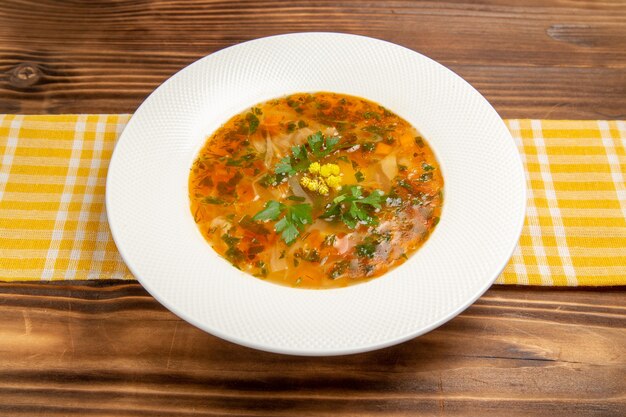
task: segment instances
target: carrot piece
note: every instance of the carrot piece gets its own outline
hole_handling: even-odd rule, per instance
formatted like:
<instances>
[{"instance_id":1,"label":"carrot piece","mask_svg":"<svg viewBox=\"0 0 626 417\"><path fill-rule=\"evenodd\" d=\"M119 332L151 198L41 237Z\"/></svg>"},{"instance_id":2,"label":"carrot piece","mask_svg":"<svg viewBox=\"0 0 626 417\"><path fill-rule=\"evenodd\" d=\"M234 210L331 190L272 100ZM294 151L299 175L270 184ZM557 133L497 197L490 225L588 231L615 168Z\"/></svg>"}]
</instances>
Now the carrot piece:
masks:
<instances>
[{"instance_id":1,"label":"carrot piece","mask_svg":"<svg viewBox=\"0 0 626 417\"><path fill-rule=\"evenodd\" d=\"M379 142L376 147L375 152L377 154L382 155L386 155L390 153L392 149L393 148L389 145L382 142Z\"/></svg>"},{"instance_id":2,"label":"carrot piece","mask_svg":"<svg viewBox=\"0 0 626 417\"><path fill-rule=\"evenodd\" d=\"M404 135L400 137L400 142L402 146L405 150L412 149L413 146L415 142L415 139L410 135Z\"/></svg>"}]
</instances>

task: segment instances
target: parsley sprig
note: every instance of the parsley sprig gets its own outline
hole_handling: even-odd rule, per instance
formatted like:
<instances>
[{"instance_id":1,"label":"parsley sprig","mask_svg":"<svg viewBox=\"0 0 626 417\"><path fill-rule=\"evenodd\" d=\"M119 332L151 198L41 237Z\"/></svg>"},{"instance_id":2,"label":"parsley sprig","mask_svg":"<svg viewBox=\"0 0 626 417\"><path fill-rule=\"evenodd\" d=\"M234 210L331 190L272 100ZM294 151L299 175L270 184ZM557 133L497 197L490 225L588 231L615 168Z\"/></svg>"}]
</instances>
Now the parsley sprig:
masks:
<instances>
[{"instance_id":1,"label":"parsley sprig","mask_svg":"<svg viewBox=\"0 0 626 417\"><path fill-rule=\"evenodd\" d=\"M353 229L360 223L370 225L374 225L378 224L378 219L373 213L375 209L380 209L384 193L380 190L375 190L371 192L366 196L363 195L363 188L357 185L343 186L339 195L335 197L324 213L319 217L329 219L339 219L345 223L349 228Z\"/></svg>"},{"instance_id":2,"label":"parsley sprig","mask_svg":"<svg viewBox=\"0 0 626 417\"><path fill-rule=\"evenodd\" d=\"M284 174L288 176L291 176L299 172L306 170L310 164L305 145L292 146L292 154L284 157L275 165L275 174Z\"/></svg>"},{"instance_id":3,"label":"parsley sprig","mask_svg":"<svg viewBox=\"0 0 626 417\"><path fill-rule=\"evenodd\" d=\"M275 173L291 176L299 172L305 171L311 163L309 156L310 153L316 158L320 159L334 152L339 142L340 138L335 136L331 137L324 136L321 131L319 131L307 137L307 144L305 144L291 147L291 154L281 158L275 167Z\"/></svg>"},{"instance_id":4,"label":"parsley sprig","mask_svg":"<svg viewBox=\"0 0 626 417\"><path fill-rule=\"evenodd\" d=\"M251 135L255 133L258 127L260 122L258 118L253 112L249 112L248 114L247 112L245 119L248 125L248 134ZM257 114L261 114L262 113L257 113ZM260 112L260 108L259 111Z\"/></svg>"},{"instance_id":5,"label":"parsley sprig","mask_svg":"<svg viewBox=\"0 0 626 417\"><path fill-rule=\"evenodd\" d=\"M275 225L275 231L282 234L281 235L287 245L292 244L306 225L312 223L312 206L306 203L293 205L287 205L271 200L266 203L265 208L256 214L252 219L256 221L261 221L278 220ZM281 214L285 215L279 219Z\"/></svg>"},{"instance_id":6,"label":"parsley sprig","mask_svg":"<svg viewBox=\"0 0 626 417\"><path fill-rule=\"evenodd\" d=\"M318 158L322 158L328 155L334 151L336 146L339 142L340 138L336 136L330 137L325 137L320 130L314 134L307 137L307 142L312 154Z\"/></svg>"}]
</instances>

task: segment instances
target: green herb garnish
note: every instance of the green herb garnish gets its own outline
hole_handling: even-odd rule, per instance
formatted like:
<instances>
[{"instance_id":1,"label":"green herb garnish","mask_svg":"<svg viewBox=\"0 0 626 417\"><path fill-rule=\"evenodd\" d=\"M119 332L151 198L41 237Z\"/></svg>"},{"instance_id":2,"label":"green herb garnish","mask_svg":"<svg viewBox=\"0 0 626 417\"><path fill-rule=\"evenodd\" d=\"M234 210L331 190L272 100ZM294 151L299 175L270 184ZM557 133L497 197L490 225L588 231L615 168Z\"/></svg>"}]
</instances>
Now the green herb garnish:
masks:
<instances>
[{"instance_id":1,"label":"green herb garnish","mask_svg":"<svg viewBox=\"0 0 626 417\"><path fill-rule=\"evenodd\" d=\"M261 211L255 214L252 220L259 221L276 220L281 213L285 209L285 205L273 200L271 200L266 203L265 208Z\"/></svg>"},{"instance_id":2,"label":"green herb garnish","mask_svg":"<svg viewBox=\"0 0 626 417\"><path fill-rule=\"evenodd\" d=\"M236 245L241 239L233 236L229 234L223 234L221 238L229 247L232 246Z\"/></svg>"},{"instance_id":3,"label":"green herb garnish","mask_svg":"<svg viewBox=\"0 0 626 417\"><path fill-rule=\"evenodd\" d=\"M241 239L233 236L227 233L221 236L222 240L227 244L228 248L225 254L227 258L234 264L238 262L243 261L245 257L244 253L236 246Z\"/></svg>"},{"instance_id":4,"label":"green herb garnish","mask_svg":"<svg viewBox=\"0 0 626 417\"><path fill-rule=\"evenodd\" d=\"M260 224L254 221L249 215L245 215L239 222L239 224L242 228L252 232L256 234L266 235L270 232Z\"/></svg>"},{"instance_id":5,"label":"green herb garnish","mask_svg":"<svg viewBox=\"0 0 626 417\"><path fill-rule=\"evenodd\" d=\"M423 162L422 165L423 170L426 171L433 171L435 169L434 167L430 165L425 162Z\"/></svg>"},{"instance_id":6,"label":"green herb garnish","mask_svg":"<svg viewBox=\"0 0 626 417\"><path fill-rule=\"evenodd\" d=\"M298 196L294 195L290 195L292 196L287 197L288 200L300 202L305 201L305 198L303 197Z\"/></svg>"},{"instance_id":7,"label":"green herb garnish","mask_svg":"<svg viewBox=\"0 0 626 417\"><path fill-rule=\"evenodd\" d=\"M376 143L374 142L366 142L361 144L361 147L363 151L370 152L374 150L376 146Z\"/></svg>"},{"instance_id":8,"label":"green herb garnish","mask_svg":"<svg viewBox=\"0 0 626 417\"><path fill-rule=\"evenodd\" d=\"M221 181L217 183L216 187L220 195L224 196L225 195L236 196L236 192L235 187L240 182L244 175L238 170L227 182Z\"/></svg>"},{"instance_id":9,"label":"green herb garnish","mask_svg":"<svg viewBox=\"0 0 626 417\"><path fill-rule=\"evenodd\" d=\"M412 200L412 204L420 206L422 206L432 201L433 197L433 196L430 195L423 192L417 192L416 197Z\"/></svg>"},{"instance_id":10,"label":"green herb garnish","mask_svg":"<svg viewBox=\"0 0 626 417\"><path fill-rule=\"evenodd\" d=\"M264 176L259 180L259 184L265 188L269 187L270 185L273 186L278 184L278 180L275 175L272 175L268 174Z\"/></svg>"},{"instance_id":11,"label":"green herb garnish","mask_svg":"<svg viewBox=\"0 0 626 417\"><path fill-rule=\"evenodd\" d=\"M226 161L226 165L229 166L241 166L242 162L242 160L240 160L232 158L228 158Z\"/></svg>"},{"instance_id":12,"label":"green herb garnish","mask_svg":"<svg viewBox=\"0 0 626 417\"><path fill-rule=\"evenodd\" d=\"M413 193L414 191L414 189L410 182L404 179L401 179L398 181L398 185L404 188L410 192Z\"/></svg>"},{"instance_id":13,"label":"green herb garnish","mask_svg":"<svg viewBox=\"0 0 626 417\"><path fill-rule=\"evenodd\" d=\"M201 201L202 203L209 204L218 205L225 204L225 201L222 199L217 197L209 196L205 196Z\"/></svg>"},{"instance_id":14,"label":"green herb garnish","mask_svg":"<svg viewBox=\"0 0 626 417\"><path fill-rule=\"evenodd\" d=\"M428 172L423 174L419 177L419 181L424 182L429 181L431 180L433 176L432 172Z\"/></svg>"},{"instance_id":15,"label":"green herb garnish","mask_svg":"<svg viewBox=\"0 0 626 417\"><path fill-rule=\"evenodd\" d=\"M226 161L226 165L229 166L241 166L243 163L248 162L254 159L257 155L254 153L249 153L244 155L240 158L239 159L229 158Z\"/></svg>"},{"instance_id":16,"label":"green herb garnish","mask_svg":"<svg viewBox=\"0 0 626 417\"><path fill-rule=\"evenodd\" d=\"M310 204L297 204L299 205L287 206L287 211L284 217L277 222L275 226L275 230L281 233L282 238L288 245L294 242L306 224L312 224L312 215L311 217L312 208Z\"/></svg>"},{"instance_id":17,"label":"green herb garnish","mask_svg":"<svg viewBox=\"0 0 626 417\"><path fill-rule=\"evenodd\" d=\"M291 176L299 172L305 171L311 163L309 159L309 152L317 158L322 158L333 152L339 141L339 137L325 137L320 130L318 132L307 137L307 145L303 145L293 146L291 154L284 157L275 165L274 173Z\"/></svg>"},{"instance_id":18,"label":"green herb garnish","mask_svg":"<svg viewBox=\"0 0 626 417\"><path fill-rule=\"evenodd\" d=\"M369 112L364 112L362 116L366 119L376 118L374 119L379 120L381 119L381 115L379 113L368 111Z\"/></svg>"},{"instance_id":19,"label":"green herb garnish","mask_svg":"<svg viewBox=\"0 0 626 417\"><path fill-rule=\"evenodd\" d=\"M383 111L384 115L387 116L391 116L394 114L392 113L384 107L379 105L378 108Z\"/></svg>"},{"instance_id":20,"label":"green herb garnish","mask_svg":"<svg viewBox=\"0 0 626 417\"><path fill-rule=\"evenodd\" d=\"M248 124L248 134L252 134L255 133L259 125L259 119L254 113L250 112L246 114L246 120Z\"/></svg>"},{"instance_id":21,"label":"green herb garnish","mask_svg":"<svg viewBox=\"0 0 626 417\"><path fill-rule=\"evenodd\" d=\"M248 257L249 259L253 259L256 255L260 253L265 249L264 246L260 245L256 245L254 246L250 246L247 251Z\"/></svg>"},{"instance_id":22,"label":"green herb garnish","mask_svg":"<svg viewBox=\"0 0 626 417\"><path fill-rule=\"evenodd\" d=\"M363 173L359 171L358 171L354 173L355 177L355 180L356 178L357 182L360 182L364 181L365 178Z\"/></svg>"},{"instance_id":23,"label":"green herb garnish","mask_svg":"<svg viewBox=\"0 0 626 417\"><path fill-rule=\"evenodd\" d=\"M312 206L309 204L299 204L288 206L273 200L266 203L265 208L254 216L252 220L259 221L278 220L275 226L275 231L280 233L284 241L289 245L293 243L300 234L305 225L312 223ZM279 219L281 214L285 215Z\"/></svg>"},{"instance_id":24,"label":"green herb garnish","mask_svg":"<svg viewBox=\"0 0 626 417\"><path fill-rule=\"evenodd\" d=\"M313 155L319 158L322 158L328 155L334 151L336 146L339 141L339 137L324 137L321 131L314 134L307 137L307 142Z\"/></svg>"},{"instance_id":25,"label":"green herb garnish","mask_svg":"<svg viewBox=\"0 0 626 417\"><path fill-rule=\"evenodd\" d=\"M257 261L256 265L260 270L260 276L264 278L268 275L268 270L266 266L265 262L261 261Z\"/></svg>"},{"instance_id":26,"label":"green herb garnish","mask_svg":"<svg viewBox=\"0 0 626 417\"><path fill-rule=\"evenodd\" d=\"M345 273L345 272L349 266L349 261L346 260L342 260L335 263L330 271L329 276L333 280L338 278Z\"/></svg>"},{"instance_id":27,"label":"green herb garnish","mask_svg":"<svg viewBox=\"0 0 626 417\"><path fill-rule=\"evenodd\" d=\"M384 193L380 190L375 190L371 192L365 197L361 186L352 185L342 187L340 194L333 199L332 203L328 206L326 211L319 218L339 219L345 223L349 228L353 229L360 223L370 225L378 224L378 219L373 214L374 209L380 209Z\"/></svg>"},{"instance_id":28,"label":"green herb garnish","mask_svg":"<svg viewBox=\"0 0 626 417\"><path fill-rule=\"evenodd\" d=\"M364 243L356 246L356 252L357 256L362 257L370 258L370 259L374 257L377 245L376 243L372 242L367 242L369 243Z\"/></svg>"},{"instance_id":29,"label":"green herb garnish","mask_svg":"<svg viewBox=\"0 0 626 417\"><path fill-rule=\"evenodd\" d=\"M292 146L292 154L284 157L275 165L275 174L284 174L290 176L307 169L311 162L308 160L307 151L305 145Z\"/></svg>"},{"instance_id":30,"label":"green herb garnish","mask_svg":"<svg viewBox=\"0 0 626 417\"><path fill-rule=\"evenodd\" d=\"M298 113L303 113L303 109L300 106L301 103L292 99L289 99L287 102L288 106L292 108Z\"/></svg>"},{"instance_id":31,"label":"green herb garnish","mask_svg":"<svg viewBox=\"0 0 626 417\"><path fill-rule=\"evenodd\" d=\"M319 253L316 249L300 249L294 256L299 258L308 262L315 263L320 262L321 259Z\"/></svg>"},{"instance_id":32,"label":"green herb garnish","mask_svg":"<svg viewBox=\"0 0 626 417\"><path fill-rule=\"evenodd\" d=\"M333 246L336 239L336 235L332 234L325 236L323 243L322 242L322 247L328 247Z\"/></svg>"},{"instance_id":33,"label":"green herb garnish","mask_svg":"<svg viewBox=\"0 0 626 417\"><path fill-rule=\"evenodd\" d=\"M374 125L370 125L362 128L361 130L365 131L372 134L380 139L382 139L386 134L388 132L394 131L394 129L392 128L386 128Z\"/></svg>"}]
</instances>

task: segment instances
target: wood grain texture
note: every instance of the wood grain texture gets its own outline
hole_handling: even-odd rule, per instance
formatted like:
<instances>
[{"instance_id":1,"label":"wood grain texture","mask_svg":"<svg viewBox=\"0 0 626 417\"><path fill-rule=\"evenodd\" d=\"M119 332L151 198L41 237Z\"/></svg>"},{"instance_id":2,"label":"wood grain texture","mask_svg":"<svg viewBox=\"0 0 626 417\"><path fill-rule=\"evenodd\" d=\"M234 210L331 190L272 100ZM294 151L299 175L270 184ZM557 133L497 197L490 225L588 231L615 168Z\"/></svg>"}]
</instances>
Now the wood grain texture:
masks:
<instances>
[{"instance_id":1,"label":"wood grain texture","mask_svg":"<svg viewBox=\"0 0 626 417\"><path fill-rule=\"evenodd\" d=\"M178 70L201 57L234 44L263 36L302 31L331 31L355 33L385 39L423 53L451 68L470 82L507 118L575 118L607 119L626 118L626 4L622 1L537 0L427 1L351 1L319 0L315 1L243 0L114 0L106 1L4 0L0 6L0 113L59 113L132 112L153 89Z\"/></svg>"},{"instance_id":2,"label":"wood grain texture","mask_svg":"<svg viewBox=\"0 0 626 417\"><path fill-rule=\"evenodd\" d=\"M484 416L626 416L626 293L623 288L595 290L495 287L463 314L425 336L377 352L333 358L304 358L264 353L234 345L200 331L165 310L136 283L112 282L72 282L56 284L0 283L0 416L359 416ZM583 1L579 0L384 1L348 0L285 1L275 0L123 0L109 1L3 0L0 4L0 113L131 113L154 88L178 70L201 57L234 44L263 36L301 31L331 31L355 33L385 39L424 53L449 67L473 84L505 118L626 118L626 2L622 0Z\"/></svg>"},{"instance_id":3,"label":"wood grain texture","mask_svg":"<svg viewBox=\"0 0 626 417\"><path fill-rule=\"evenodd\" d=\"M457 318L433 332L397 346L370 353L330 358L305 358L260 352L228 343L199 330L174 316L147 294L139 284L108 281L53 284L0 283L0 415L15 416L143 416L154 415L199 416L227 415L250 416L355 416L384 415L464 416L469 415L510 416L549 415L553 417L623 416L626 411L626 308L622 289L570 290L495 287Z\"/></svg>"}]
</instances>

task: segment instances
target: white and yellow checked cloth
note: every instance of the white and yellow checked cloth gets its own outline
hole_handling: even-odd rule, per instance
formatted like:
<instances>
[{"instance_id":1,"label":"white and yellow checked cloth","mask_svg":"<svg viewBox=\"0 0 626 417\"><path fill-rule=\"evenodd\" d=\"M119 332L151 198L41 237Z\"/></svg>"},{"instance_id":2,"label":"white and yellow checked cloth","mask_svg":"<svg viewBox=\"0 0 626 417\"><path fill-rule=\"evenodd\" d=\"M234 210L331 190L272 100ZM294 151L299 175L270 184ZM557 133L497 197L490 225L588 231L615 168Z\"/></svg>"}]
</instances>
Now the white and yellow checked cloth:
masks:
<instances>
[{"instance_id":1,"label":"white and yellow checked cloth","mask_svg":"<svg viewBox=\"0 0 626 417\"><path fill-rule=\"evenodd\" d=\"M74 115L40 116L0 115L0 280L132 279L115 246L108 229L104 201L107 169L116 140L129 120L130 115ZM507 124L520 151L527 172L528 190L528 211L521 238L512 258L497 282L507 284L571 286L626 285L626 122L620 121L508 120Z\"/></svg>"}]
</instances>

